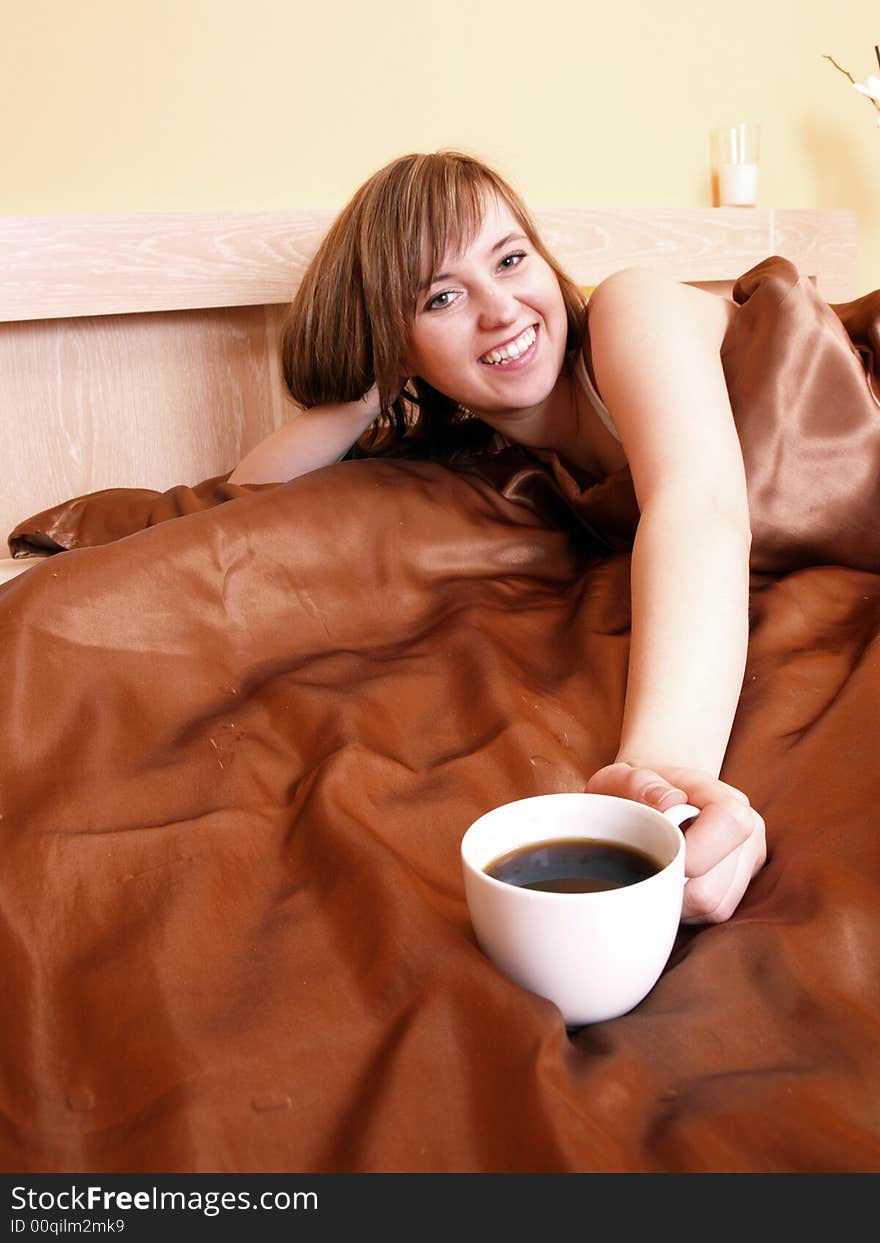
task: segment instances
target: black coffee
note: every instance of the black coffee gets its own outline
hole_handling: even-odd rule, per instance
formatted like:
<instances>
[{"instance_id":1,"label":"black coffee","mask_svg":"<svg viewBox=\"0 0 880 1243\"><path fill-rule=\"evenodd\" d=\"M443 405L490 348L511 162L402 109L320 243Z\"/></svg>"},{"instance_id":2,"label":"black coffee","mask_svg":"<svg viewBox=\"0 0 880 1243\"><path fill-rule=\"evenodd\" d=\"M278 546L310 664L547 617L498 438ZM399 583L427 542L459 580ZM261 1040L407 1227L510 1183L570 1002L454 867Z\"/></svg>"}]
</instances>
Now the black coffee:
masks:
<instances>
[{"instance_id":1,"label":"black coffee","mask_svg":"<svg viewBox=\"0 0 880 1243\"><path fill-rule=\"evenodd\" d=\"M571 838L550 840L520 847L497 858L483 869L491 877L519 887L558 893L576 893L597 892L624 887L644 880L662 870L663 865L646 853L628 845L596 839Z\"/></svg>"}]
</instances>

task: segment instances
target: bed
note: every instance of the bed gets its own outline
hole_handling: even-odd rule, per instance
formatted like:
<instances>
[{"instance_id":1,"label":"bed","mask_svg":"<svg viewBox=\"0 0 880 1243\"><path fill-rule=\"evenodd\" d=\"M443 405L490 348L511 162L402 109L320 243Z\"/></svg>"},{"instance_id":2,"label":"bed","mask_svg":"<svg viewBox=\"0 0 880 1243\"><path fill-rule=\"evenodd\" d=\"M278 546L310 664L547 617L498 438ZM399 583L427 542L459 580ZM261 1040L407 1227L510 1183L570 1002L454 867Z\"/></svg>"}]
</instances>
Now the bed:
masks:
<instances>
[{"instance_id":1,"label":"bed","mask_svg":"<svg viewBox=\"0 0 880 1243\"><path fill-rule=\"evenodd\" d=\"M673 1172L875 1172L880 1170L880 856L875 722L880 682L880 292L858 288L854 213L714 209L538 213L549 246L585 287L618 268L640 263L733 296L740 306L722 356L747 463L754 536L749 664L722 776L746 791L767 820L769 859L728 924L681 929L663 977L634 1012L613 1021L567 1031L555 1006L505 979L476 947L465 906L458 847L466 826L493 805L534 794L579 789L614 753L622 708L629 631L628 572L635 507L627 474L585 481L554 455L508 448L449 463L378 459L344 461L283 485L246 488L225 481L244 451L290 416L273 348L284 305L331 217L325 212L9 218L0 223L3 517L10 544L1 587L0 957L8 1006L2 1033L0 1167L11 1172Z\"/></svg>"}]
</instances>

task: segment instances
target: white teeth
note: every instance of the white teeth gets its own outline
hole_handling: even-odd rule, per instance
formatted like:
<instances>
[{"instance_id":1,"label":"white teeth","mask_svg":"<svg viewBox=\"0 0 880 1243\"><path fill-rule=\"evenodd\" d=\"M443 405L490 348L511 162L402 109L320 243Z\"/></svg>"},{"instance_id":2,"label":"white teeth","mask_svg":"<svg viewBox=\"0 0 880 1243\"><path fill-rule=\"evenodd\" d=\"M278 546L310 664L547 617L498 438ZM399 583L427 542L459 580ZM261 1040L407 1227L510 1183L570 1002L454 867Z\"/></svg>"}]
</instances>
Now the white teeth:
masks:
<instances>
[{"instance_id":1,"label":"white teeth","mask_svg":"<svg viewBox=\"0 0 880 1243\"><path fill-rule=\"evenodd\" d=\"M536 329L531 326L512 342L499 349L493 350L482 356L481 361L488 364L496 365L500 363L516 360L530 348L536 339Z\"/></svg>"}]
</instances>

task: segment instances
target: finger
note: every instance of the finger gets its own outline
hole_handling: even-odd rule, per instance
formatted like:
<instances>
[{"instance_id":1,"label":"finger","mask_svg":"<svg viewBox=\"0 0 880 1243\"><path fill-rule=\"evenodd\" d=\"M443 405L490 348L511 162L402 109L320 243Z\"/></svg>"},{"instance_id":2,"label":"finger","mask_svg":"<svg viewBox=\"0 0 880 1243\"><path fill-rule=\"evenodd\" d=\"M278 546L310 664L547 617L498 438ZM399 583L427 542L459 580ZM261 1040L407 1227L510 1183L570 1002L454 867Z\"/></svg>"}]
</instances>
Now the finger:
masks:
<instances>
[{"instance_id":1,"label":"finger","mask_svg":"<svg viewBox=\"0 0 880 1243\"><path fill-rule=\"evenodd\" d=\"M684 891L681 922L688 924L720 923L726 921L733 915L747 888L755 867L754 844L747 842L715 868L698 878L687 881Z\"/></svg>"},{"instance_id":2,"label":"finger","mask_svg":"<svg viewBox=\"0 0 880 1243\"><path fill-rule=\"evenodd\" d=\"M746 842L757 830L759 817L751 808L724 797L709 803L686 831L686 845L685 870L688 877L698 878L709 872Z\"/></svg>"},{"instance_id":3,"label":"finger","mask_svg":"<svg viewBox=\"0 0 880 1243\"><path fill-rule=\"evenodd\" d=\"M688 792L688 801L698 806L704 806L721 798L726 798L745 807L750 806L748 797L739 789L711 776L703 771L686 768L675 767L666 770L666 774L670 782L677 784Z\"/></svg>"},{"instance_id":4,"label":"finger","mask_svg":"<svg viewBox=\"0 0 880 1243\"><path fill-rule=\"evenodd\" d=\"M642 802L661 810L689 801L685 791L673 785L659 774L649 768L632 766L624 761L604 767L592 776L587 786L588 792L607 794Z\"/></svg>"}]
</instances>

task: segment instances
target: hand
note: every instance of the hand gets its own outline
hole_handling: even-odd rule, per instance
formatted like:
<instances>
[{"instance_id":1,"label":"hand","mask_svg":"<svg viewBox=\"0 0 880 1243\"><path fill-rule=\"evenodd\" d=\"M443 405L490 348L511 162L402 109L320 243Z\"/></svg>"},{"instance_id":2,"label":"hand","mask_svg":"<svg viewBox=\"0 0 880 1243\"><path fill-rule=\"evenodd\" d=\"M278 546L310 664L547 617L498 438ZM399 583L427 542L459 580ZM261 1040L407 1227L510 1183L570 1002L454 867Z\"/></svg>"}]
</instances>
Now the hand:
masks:
<instances>
[{"instance_id":1,"label":"hand","mask_svg":"<svg viewBox=\"0 0 880 1243\"><path fill-rule=\"evenodd\" d=\"M357 402L352 404L359 407L362 406L369 412L372 421L378 418L381 412L381 405L378 390L378 385L374 382L370 389L359 398Z\"/></svg>"},{"instance_id":2,"label":"hand","mask_svg":"<svg viewBox=\"0 0 880 1243\"><path fill-rule=\"evenodd\" d=\"M362 395L358 402L364 403L368 409L374 412L374 417L377 419L382 410L381 403L379 397L378 383L375 381L368 391ZM410 378L409 374L400 374L398 378L398 387L395 399L399 397L403 392Z\"/></svg>"},{"instance_id":3,"label":"hand","mask_svg":"<svg viewBox=\"0 0 880 1243\"><path fill-rule=\"evenodd\" d=\"M686 831L685 873L688 878L684 893L682 923L720 923L730 918L754 875L766 861L765 825L761 816L751 807L746 794L700 770L676 767L661 772L619 761L596 772L588 783L587 792L614 795L645 803L661 811L686 802L701 809L701 813Z\"/></svg>"}]
</instances>

